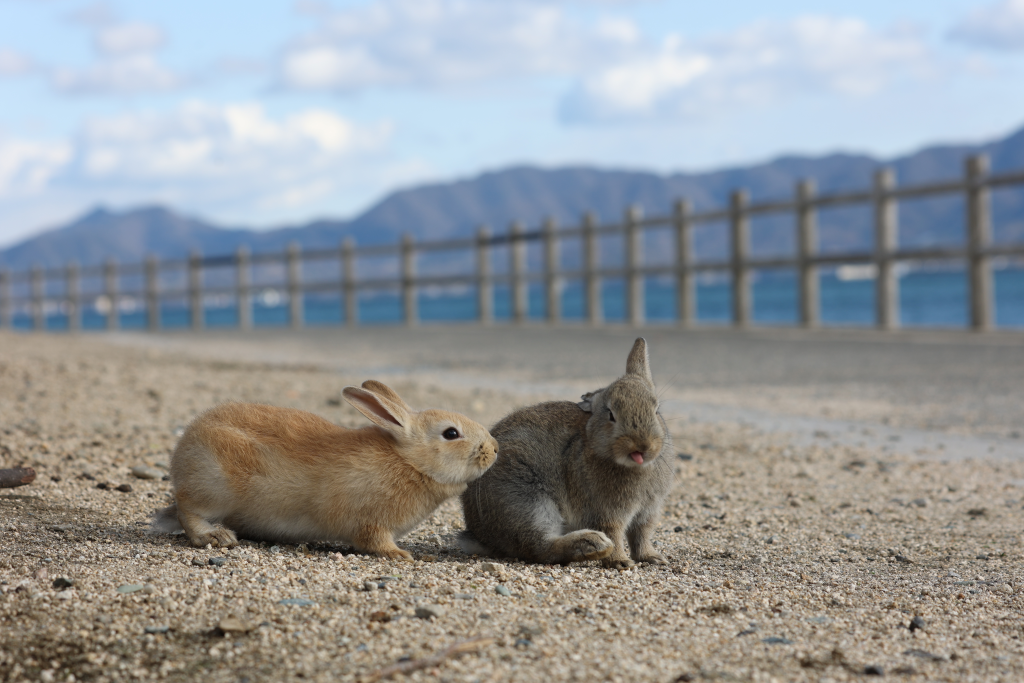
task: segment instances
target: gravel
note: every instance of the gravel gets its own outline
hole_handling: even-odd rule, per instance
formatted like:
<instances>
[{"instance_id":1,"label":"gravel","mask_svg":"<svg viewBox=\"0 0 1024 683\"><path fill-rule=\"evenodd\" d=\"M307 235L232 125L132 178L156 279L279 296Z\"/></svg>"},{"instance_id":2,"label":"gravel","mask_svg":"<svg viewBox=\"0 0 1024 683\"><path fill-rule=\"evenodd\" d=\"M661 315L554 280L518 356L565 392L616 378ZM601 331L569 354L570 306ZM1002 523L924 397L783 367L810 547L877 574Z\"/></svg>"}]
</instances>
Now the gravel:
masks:
<instances>
[{"instance_id":1,"label":"gravel","mask_svg":"<svg viewBox=\"0 0 1024 683\"><path fill-rule=\"evenodd\" d=\"M112 347L101 338L0 334L0 467L32 466L40 475L32 485L0 492L0 680L355 681L401 661L429 658L462 641L491 637L492 644L407 675L407 680L491 681L860 680L866 675L916 675L931 681L1024 680L1021 530L1024 526L1024 464L1010 460L924 459L908 453L815 440L798 444L740 423L704 422L674 415L670 423L678 450L694 457L674 460L677 479L655 539L671 563L610 572L593 563L563 567L467 556L456 548L462 521L457 501L449 501L399 544L415 556L410 564L360 555L344 545L243 543L234 549L191 548L181 536L147 536L148 516L169 502L169 481L135 477L131 468L165 466L180 430L195 413L224 400L262 401L311 410L345 426L362 426L366 421L346 404L330 404L341 388L374 374L341 374L285 357L276 362L228 361L147 348ZM475 386L413 374L389 380L412 406L434 405L459 410L489 424L511 407L549 398L574 398L480 380ZM134 482L130 493L111 490L128 478ZM54 577L72 581L57 591Z\"/></svg>"}]
</instances>

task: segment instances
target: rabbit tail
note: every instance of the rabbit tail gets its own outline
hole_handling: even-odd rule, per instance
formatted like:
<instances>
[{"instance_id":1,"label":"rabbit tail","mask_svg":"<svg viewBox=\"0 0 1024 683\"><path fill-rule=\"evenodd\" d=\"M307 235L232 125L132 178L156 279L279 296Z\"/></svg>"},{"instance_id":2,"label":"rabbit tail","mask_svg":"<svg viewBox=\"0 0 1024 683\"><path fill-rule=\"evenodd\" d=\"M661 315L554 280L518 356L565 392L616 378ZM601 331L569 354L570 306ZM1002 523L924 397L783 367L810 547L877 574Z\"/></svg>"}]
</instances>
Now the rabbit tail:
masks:
<instances>
[{"instance_id":1,"label":"rabbit tail","mask_svg":"<svg viewBox=\"0 0 1024 683\"><path fill-rule=\"evenodd\" d=\"M153 515L150 527L149 526L148 533L153 534L170 534L183 532L184 530L178 519L177 508L177 504L173 502L170 506L156 511Z\"/></svg>"},{"instance_id":2,"label":"rabbit tail","mask_svg":"<svg viewBox=\"0 0 1024 683\"><path fill-rule=\"evenodd\" d=\"M461 550L468 555L488 556L492 554L490 549L482 544L468 531L463 531L459 536L457 542Z\"/></svg>"}]
</instances>

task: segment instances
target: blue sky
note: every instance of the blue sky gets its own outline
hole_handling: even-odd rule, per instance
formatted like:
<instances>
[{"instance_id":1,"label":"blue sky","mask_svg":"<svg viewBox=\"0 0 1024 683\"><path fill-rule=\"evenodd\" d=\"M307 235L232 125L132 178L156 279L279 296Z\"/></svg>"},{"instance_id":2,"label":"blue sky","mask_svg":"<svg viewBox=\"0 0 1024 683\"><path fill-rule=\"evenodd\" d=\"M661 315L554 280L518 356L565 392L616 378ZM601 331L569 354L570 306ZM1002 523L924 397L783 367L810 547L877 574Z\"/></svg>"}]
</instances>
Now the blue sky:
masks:
<instances>
[{"instance_id":1,"label":"blue sky","mask_svg":"<svg viewBox=\"0 0 1024 683\"><path fill-rule=\"evenodd\" d=\"M94 2L70 0L0 0L0 245L10 244L102 203L115 209L160 202L226 226L272 227L327 216L350 217L398 187L459 178L514 164L586 165L659 171L694 171L744 164L790 153L817 154L840 150L895 155L935 141L976 141L1000 136L1024 124L1024 0L923 0L836 2L720 0L715 3L661 0L418 0Z\"/></svg>"}]
</instances>

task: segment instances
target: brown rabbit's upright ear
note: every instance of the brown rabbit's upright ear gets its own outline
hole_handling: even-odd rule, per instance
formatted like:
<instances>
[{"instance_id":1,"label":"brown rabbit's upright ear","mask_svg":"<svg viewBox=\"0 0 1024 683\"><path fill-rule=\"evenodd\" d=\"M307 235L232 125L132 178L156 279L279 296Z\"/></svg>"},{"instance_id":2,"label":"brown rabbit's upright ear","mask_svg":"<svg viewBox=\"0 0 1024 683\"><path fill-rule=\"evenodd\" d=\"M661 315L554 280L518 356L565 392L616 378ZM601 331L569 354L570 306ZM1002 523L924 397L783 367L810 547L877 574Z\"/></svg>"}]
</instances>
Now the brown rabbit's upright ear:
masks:
<instances>
[{"instance_id":1,"label":"brown rabbit's upright ear","mask_svg":"<svg viewBox=\"0 0 1024 683\"><path fill-rule=\"evenodd\" d=\"M410 413L414 412L395 391L381 382L374 380L367 380L362 383L362 388L375 394L396 404Z\"/></svg>"},{"instance_id":2,"label":"brown rabbit's upright ear","mask_svg":"<svg viewBox=\"0 0 1024 683\"><path fill-rule=\"evenodd\" d=\"M387 399L365 389L349 386L342 389L342 394L346 400L376 425L395 433L406 434L408 430L409 414L407 410Z\"/></svg>"},{"instance_id":3,"label":"brown rabbit's upright ear","mask_svg":"<svg viewBox=\"0 0 1024 683\"><path fill-rule=\"evenodd\" d=\"M627 359L626 373L638 376L645 380L649 384L653 386L653 378L650 370L647 346L643 337L637 338Z\"/></svg>"}]
</instances>

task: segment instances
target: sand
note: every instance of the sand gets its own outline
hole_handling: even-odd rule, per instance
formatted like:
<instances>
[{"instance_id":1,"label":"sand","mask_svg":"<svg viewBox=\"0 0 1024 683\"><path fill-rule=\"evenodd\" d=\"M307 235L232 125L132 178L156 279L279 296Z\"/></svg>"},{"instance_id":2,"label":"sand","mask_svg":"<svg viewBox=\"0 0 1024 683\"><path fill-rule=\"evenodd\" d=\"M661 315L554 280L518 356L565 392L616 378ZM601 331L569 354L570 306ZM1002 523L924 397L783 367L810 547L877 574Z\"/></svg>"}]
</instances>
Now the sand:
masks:
<instances>
[{"instance_id":1,"label":"sand","mask_svg":"<svg viewBox=\"0 0 1024 683\"><path fill-rule=\"evenodd\" d=\"M307 409L346 426L362 425L365 419L339 399L341 387L373 377L389 382L414 406L456 409L488 425L516 406L553 398L572 399L619 374L635 332L496 328L389 330L62 336L0 334L0 467L34 466L39 476L30 486L0 491L0 680L207 680L211 681L368 680L398 662L418 663L460 642L477 639L464 655L435 661L399 680L499 681L858 680L872 673L911 680L1024 680L1021 548L1024 460L1019 459L1024 345L1016 336L900 335L645 331L676 447L676 480L655 538L671 564L613 572L593 563L561 567L466 556L453 541L463 526L457 501L449 501L401 543L417 560L411 563L380 561L344 546L245 544L231 550L191 548L181 536L147 536L148 515L169 501L169 481L133 477L131 467L165 468L177 436L193 414L224 400L258 401ZM912 434L931 440L905 447Z\"/></svg>"}]
</instances>

